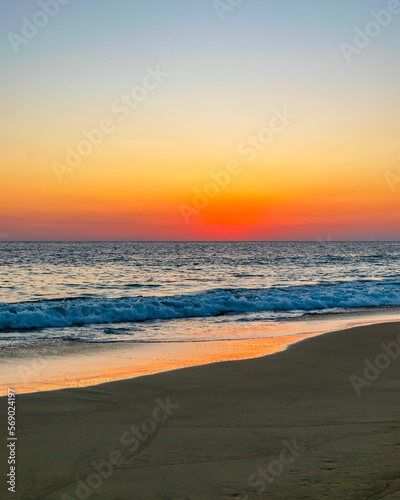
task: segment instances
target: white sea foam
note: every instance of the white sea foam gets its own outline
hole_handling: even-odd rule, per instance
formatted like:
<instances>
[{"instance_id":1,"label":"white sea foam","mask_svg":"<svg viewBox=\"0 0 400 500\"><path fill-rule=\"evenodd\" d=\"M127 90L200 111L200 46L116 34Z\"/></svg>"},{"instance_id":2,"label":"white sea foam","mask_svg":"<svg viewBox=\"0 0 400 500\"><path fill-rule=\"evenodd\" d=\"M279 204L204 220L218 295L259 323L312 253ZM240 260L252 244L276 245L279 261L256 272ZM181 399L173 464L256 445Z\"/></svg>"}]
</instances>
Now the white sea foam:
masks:
<instances>
[{"instance_id":1,"label":"white sea foam","mask_svg":"<svg viewBox=\"0 0 400 500\"><path fill-rule=\"evenodd\" d=\"M277 288L216 290L186 295L115 298L98 298L55 300L15 303L0 303L0 330L13 329L26 329L70 326L78 324L91 324L129 322L191 317L210 317L228 313L245 313L261 311L302 311L307 312L328 310L334 308L343 309L369 307L400 306L400 282L395 280L349 282L326 285L294 286Z\"/></svg>"}]
</instances>

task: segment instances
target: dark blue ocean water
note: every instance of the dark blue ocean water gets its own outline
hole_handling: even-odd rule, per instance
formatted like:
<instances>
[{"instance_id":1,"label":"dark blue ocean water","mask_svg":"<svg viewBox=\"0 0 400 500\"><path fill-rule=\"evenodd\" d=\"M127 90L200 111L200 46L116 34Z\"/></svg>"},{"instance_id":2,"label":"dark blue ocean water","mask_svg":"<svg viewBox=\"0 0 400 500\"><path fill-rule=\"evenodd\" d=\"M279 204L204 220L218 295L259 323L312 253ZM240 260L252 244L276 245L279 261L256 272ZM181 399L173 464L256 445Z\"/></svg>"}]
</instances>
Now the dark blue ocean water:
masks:
<instances>
[{"instance_id":1,"label":"dark blue ocean water","mask_svg":"<svg viewBox=\"0 0 400 500\"><path fill-rule=\"evenodd\" d=\"M0 340L55 339L91 341L164 341L183 338L187 331L193 331L193 322L202 322L203 337L215 324L266 321L281 321L306 315L400 306L400 243L396 242L75 242L1 242L0 247Z\"/></svg>"}]
</instances>

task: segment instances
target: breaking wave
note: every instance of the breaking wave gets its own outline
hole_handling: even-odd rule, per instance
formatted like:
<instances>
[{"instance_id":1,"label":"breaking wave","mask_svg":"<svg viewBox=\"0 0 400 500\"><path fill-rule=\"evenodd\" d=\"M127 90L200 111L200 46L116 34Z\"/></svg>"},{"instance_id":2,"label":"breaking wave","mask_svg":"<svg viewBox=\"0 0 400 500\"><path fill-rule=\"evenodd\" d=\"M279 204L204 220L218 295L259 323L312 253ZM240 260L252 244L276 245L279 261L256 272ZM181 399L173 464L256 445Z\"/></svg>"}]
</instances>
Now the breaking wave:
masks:
<instances>
[{"instance_id":1,"label":"breaking wave","mask_svg":"<svg viewBox=\"0 0 400 500\"><path fill-rule=\"evenodd\" d=\"M163 296L112 298L78 298L59 300L43 300L34 302L0 303L0 331L12 329L24 330L38 328L61 327L83 324L94 324L144 321L149 320L163 320L177 318L209 317L232 313L246 313L262 311L310 312L337 309L345 310L350 308L400 306L400 282L396 280L374 280L312 285L281 287L274 287L262 289L218 289L192 294L185 294L170 296Z\"/></svg>"}]
</instances>

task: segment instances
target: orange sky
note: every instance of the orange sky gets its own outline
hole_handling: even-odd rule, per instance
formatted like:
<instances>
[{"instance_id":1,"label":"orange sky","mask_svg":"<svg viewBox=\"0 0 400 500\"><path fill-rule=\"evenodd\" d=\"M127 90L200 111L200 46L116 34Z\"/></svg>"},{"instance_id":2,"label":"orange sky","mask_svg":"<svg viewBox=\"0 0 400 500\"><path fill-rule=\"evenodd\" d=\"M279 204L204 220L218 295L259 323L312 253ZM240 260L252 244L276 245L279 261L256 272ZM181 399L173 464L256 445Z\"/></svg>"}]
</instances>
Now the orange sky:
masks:
<instances>
[{"instance_id":1,"label":"orange sky","mask_svg":"<svg viewBox=\"0 0 400 500\"><path fill-rule=\"evenodd\" d=\"M345 59L339 45L354 38L354 25L365 25L375 2L342 1L324 8L306 0L300 12L294 0L268 6L259 0L242 4L222 22L212 7L193 3L183 12L176 0L171 1L168 12L164 3L156 2L151 8L135 1L118 0L118 13L108 3L89 0L85 6L67 5L33 38L16 53L10 44L3 49L6 58L1 70L4 107L0 119L1 172L0 229L2 239L19 240L187 240L230 239L283 240L399 239L400 202L399 93L398 49L400 36L394 20L349 64ZM21 31L21 15L30 19L37 8L25 0L10 8L5 33Z\"/></svg>"}]
</instances>

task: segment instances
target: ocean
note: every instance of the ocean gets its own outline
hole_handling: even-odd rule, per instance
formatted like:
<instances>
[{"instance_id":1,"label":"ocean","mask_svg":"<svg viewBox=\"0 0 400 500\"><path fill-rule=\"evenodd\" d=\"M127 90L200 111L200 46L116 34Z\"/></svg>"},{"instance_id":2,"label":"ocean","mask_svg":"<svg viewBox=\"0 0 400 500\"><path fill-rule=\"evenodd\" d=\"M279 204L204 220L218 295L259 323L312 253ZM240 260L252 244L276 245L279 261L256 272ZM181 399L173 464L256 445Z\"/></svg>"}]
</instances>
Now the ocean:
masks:
<instances>
[{"instance_id":1,"label":"ocean","mask_svg":"<svg viewBox=\"0 0 400 500\"><path fill-rule=\"evenodd\" d=\"M0 242L0 346L49 340L90 343L156 343L217 340L228 340L232 338L251 338L261 324L274 325L311 318L396 308L400 306L400 242L343 242L320 241L316 242Z\"/></svg>"}]
</instances>

